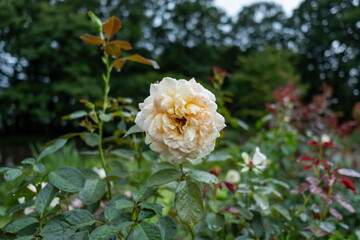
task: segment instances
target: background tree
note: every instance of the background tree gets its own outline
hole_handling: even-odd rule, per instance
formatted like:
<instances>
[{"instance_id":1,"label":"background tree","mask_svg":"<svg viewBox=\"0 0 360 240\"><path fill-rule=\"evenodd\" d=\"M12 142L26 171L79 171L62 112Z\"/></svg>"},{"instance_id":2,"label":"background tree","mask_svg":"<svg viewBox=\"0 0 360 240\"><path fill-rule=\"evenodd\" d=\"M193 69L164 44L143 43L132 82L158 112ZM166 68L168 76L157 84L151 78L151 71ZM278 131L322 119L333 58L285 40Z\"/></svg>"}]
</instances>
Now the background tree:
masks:
<instances>
[{"instance_id":1,"label":"background tree","mask_svg":"<svg viewBox=\"0 0 360 240\"><path fill-rule=\"evenodd\" d=\"M360 72L360 24L359 19L360 13L359 2L348 0L345 1L335 0L318 1L314 0L305 0L294 13L294 15L291 20L294 28L297 32L297 44L299 47L300 60L298 68L302 76L302 80L310 85L309 97L316 92L324 81L334 87L334 96L338 98L339 104L335 107L343 113L347 118L350 117L352 107L355 101L360 99L360 84L359 80Z\"/></svg>"}]
</instances>

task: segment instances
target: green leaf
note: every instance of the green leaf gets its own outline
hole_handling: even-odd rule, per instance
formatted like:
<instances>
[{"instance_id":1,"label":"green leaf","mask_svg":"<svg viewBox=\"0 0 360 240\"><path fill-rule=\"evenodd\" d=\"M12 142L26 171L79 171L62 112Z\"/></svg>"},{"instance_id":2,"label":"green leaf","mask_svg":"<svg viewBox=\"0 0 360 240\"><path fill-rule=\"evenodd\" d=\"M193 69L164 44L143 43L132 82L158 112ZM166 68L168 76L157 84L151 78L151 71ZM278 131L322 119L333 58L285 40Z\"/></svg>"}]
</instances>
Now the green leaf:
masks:
<instances>
[{"instance_id":1,"label":"green leaf","mask_svg":"<svg viewBox=\"0 0 360 240\"><path fill-rule=\"evenodd\" d=\"M58 189L55 187L50 183L48 183L39 193L36 198L35 203L35 207L40 214L43 214L48 206L49 206L51 202L54 198L58 192Z\"/></svg>"},{"instance_id":2,"label":"green leaf","mask_svg":"<svg viewBox=\"0 0 360 240\"><path fill-rule=\"evenodd\" d=\"M247 124L243 121L239 119L236 119L236 121L237 125L244 129L244 130L248 131L250 129L248 125L249 124Z\"/></svg>"},{"instance_id":3,"label":"green leaf","mask_svg":"<svg viewBox=\"0 0 360 240\"><path fill-rule=\"evenodd\" d=\"M146 198L150 194L155 193L153 192L157 189L154 187L142 187L144 186L140 187L137 191L133 191L133 195L132 196L134 200L135 201L137 202L143 198Z\"/></svg>"},{"instance_id":4,"label":"green leaf","mask_svg":"<svg viewBox=\"0 0 360 240\"><path fill-rule=\"evenodd\" d=\"M85 181L85 179L83 175L78 169L71 167L62 167L50 173L48 177L49 177L50 182L56 187L61 190L67 192L76 192L80 191L84 187Z\"/></svg>"},{"instance_id":5,"label":"green leaf","mask_svg":"<svg viewBox=\"0 0 360 240\"><path fill-rule=\"evenodd\" d=\"M32 236L20 236L22 237L18 237L14 240L36 240L36 238Z\"/></svg>"},{"instance_id":6,"label":"green leaf","mask_svg":"<svg viewBox=\"0 0 360 240\"><path fill-rule=\"evenodd\" d=\"M197 181L209 184L214 183L218 183L218 178L214 175L210 173L204 171L194 170L190 170L190 171L186 173L188 174Z\"/></svg>"},{"instance_id":7,"label":"green leaf","mask_svg":"<svg viewBox=\"0 0 360 240\"><path fill-rule=\"evenodd\" d=\"M85 204L89 205L96 202L102 198L106 191L106 182L105 180L97 179L86 179L84 187L79 193L80 200L81 198Z\"/></svg>"},{"instance_id":8,"label":"green leaf","mask_svg":"<svg viewBox=\"0 0 360 240\"><path fill-rule=\"evenodd\" d=\"M68 115L62 117L63 121L64 120L76 119L81 118L87 115L87 112L83 110L79 110L79 111L74 112Z\"/></svg>"},{"instance_id":9,"label":"green leaf","mask_svg":"<svg viewBox=\"0 0 360 240\"><path fill-rule=\"evenodd\" d=\"M291 218L290 214L288 210L282 206L278 204L275 204L271 206L271 209L275 211L281 215L289 221L291 220Z\"/></svg>"},{"instance_id":10,"label":"green leaf","mask_svg":"<svg viewBox=\"0 0 360 240\"><path fill-rule=\"evenodd\" d=\"M248 220L251 220L254 216L252 212L248 210L243 208L239 208L238 210L239 210L240 217L241 215L244 219Z\"/></svg>"},{"instance_id":11,"label":"green leaf","mask_svg":"<svg viewBox=\"0 0 360 240\"><path fill-rule=\"evenodd\" d=\"M133 126L125 133L124 137L125 137L131 134L142 132L144 132L139 126L135 125Z\"/></svg>"},{"instance_id":12,"label":"green leaf","mask_svg":"<svg viewBox=\"0 0 360 240\"><path fill-rule=\"evenodd\" d=\"M40 154L37 159L37 161L41 160L42 159L48 155L53 153L57 151L65 145L67 141L67 139L60 139L56 141L51 145L45 148Z\"/></svg>"},{"instance_id":13,"label":"green leaf","mask_svg":"<svg viewBox=\"0 0 360 240\"><path fill-rule=\"evenodd\" d=\"M120 199L116 201L115 200L115 205L116 205L115 209L122 209L130 207L134 207L134 203L131 201L124 199Z\"/></svg>"},{"instance_id":14,"label":"green leaf","mask_svg":"<svg viewBox=\"0 0 360 240\"><path fill-rule=\"evenodd\" d=\"M91 225L95 223L95 220L93 216L89 211L81 209L74 209L76 210L68 211L64 212L52 218L47 225L46 224L41 233L41 235L44 237L43 240L53 240L68 239L79 229L83 227Z\"/></svg>"},{"instance_id":15,"label":"green leaf","mask_svg":"<svg viewBox=\"0 0 360 240\"><path fill-rule=\"evenodd\" d=\"M109 153L111 154L126 160L134 159L135 151L126 149L115 149L117 150L113 150Z\"/></svg>"},{"instance_id":16,"label":"green leaf","mask_svg":"<svg viewBox=\"0 0 360 240\"><path fill-rule=\"evenodd\" d=\"M262 217L260 213L255 211L253 211L253 214L254 216L250 223L251 227L255 230L254 233L255 237L260 238L265 234L265 229L263 223Z\"/></svg>"},{"instance_id":17,"label":"green leaf","mask_svg":"<svg viewBox=\"0 0 360 240\"><path fill-rule=\"evenodd\" d=\"M250 238L246 236L239 236L234 239L235 240L253 240L253 238Z\"/></svg>"},{"instance_id":18,"label":"green leaf","mask_svg":"<svg viewBox=\"0 0 360 240\"><path fill-rule=\"evenodd\" d=\"M92 232L91 232L89 240L100 240L111 239L110 237L112 236L123 229L125 229L129 227L134 223L132 222L124 222L119 225L115 227L116 226L113 226L103 225L97 228Z\"/></svg>"},{"instance_id":19,"label":"green leaf","mask_svg":"<svg viewBox=\"0 0 360 240\"><path fill-rule=\"evenodd\" d=\"M46 172L46 168L44 164L40 163L36 163L33 167L34 172L40 174L42 174Z\"/></svg>"},{"instance_id":20,"label":"green leaf","mask_svg":"<svg viewBox=\"0 0 360 240\"><path fill-rule=\"evenodd\" d=\"M159 205L161 204L151 203L143 202L138 205L145 209L149 209L153 210L156 214L160 215L162 214L162 210L163 206Z\"/></svg>"},{"instance_id":21,"label":"green leaf","mask_svg":"<svg viewBox=\"0 0 360 240\"><path fill-rule=\"evenodd\" d=\"M128 198L124 195L116 195L110 200L106 206L104 211L104 215L107 221L111 222L114 219L119 217L123 212L122 210L116 209L116 201L120 199L124 199Z\"/></svg>"},{"instance_id":22,"label":"green leaf","mask_svg":"<svg viewBox=\"0 0 360 240\"><path fill-rule=\"evenodd\" d=\"M3 173L12 168L6 167L0 167L0 173Z\"/></svg>"},{"instance_id":23,"label":"green leaf","mask_svg":"<svg viewBox=\"0 0 360 240\"><path fill-rule=\"evenodd\" d=\"M71 236L69 240L88 240L89 238L89 232L87 231L83 231L81 232L77 232Z\"/></svg>"},{"instance_id":24,"label":"green leaf","mask_svg":"<svg viewBox=\"0 0 360 240\"><path fill-rule=\"evenodd\" d=\"M271 178L269 178L265 180L265 182L280 186L288 190L290 189L289 183L288 185L286 182L281 181L277 179Z\"/></svg>"},{"instance_id":25,"label":"green leaf","mask_svg":"<svg viewBox=\"0 0 360 240\"><path fill-rule=\"evenodd\" d=\"M162 169L156 172L149 176L149 177L147 180L147 185L151 186L158 185L163 185L176 180L180 178L181 174L177 169L172 168L168 168L166 169Z\"/></svg>"},{"instance_id":26,"label":"green leaf","mask_svg":"<svg viewBox=\"0 0 360 240\"><path fill-rule=\"evenodd\" d=\"M319 229L326 231L328 233L334 233L336 231L336 227L335 226L332 222L324 221L322 222L321 222L319 227L321 228Z\"/></svg>"},{"instance_id":27,"label":"green leaf","mask_svg":"<svg viewBox=\"0 0 360 240\"><path fill-rule=\"evenodd\" d=\"M131 239L136 240L161 240L162 238L160 230L158 226L152 223L145 222L139 223L141 224L136 225L132 232Z\"/></svg>"},{"instance_id":28,"label":"green leaf","mask_svg":"<svg viewBox=\"0 0 360 240\"><path fill-rule=\"evenodd\" d=\"M229 159L230 159L234 158L229 154L225 152L216 152L211 154L210 154L207 160L208 162L221 161L225 161Z\"/></svg>"},{"instance_id":29,"label":"green leaf","mask_svg":"<svg viewBox=\"0 0 360 240\"><path fill-rule=\"evenodd\" d=\"M14 168L12 169L10 169L5 172L4 177L6 181L12 181L16 179L17 178L22 175L22 170Z\"/></svg>"},{"instance_id":30,"label":"green leaf","mask_svg":"<svg viewBox=\"0 0 360 240\"><path fill-rule=\"evenodd\" d=\"M157 223L157 224L159 227L162 234L162 239L165 240L170 240L174 238L177 232L177 225L175 221L171 217L167 216L163 216L161 217L160 217Z\"/></svg>"},{"instance_id":31,"label":"green leaf","mask_svg":"<svg viewBox=\"0 0 360 240\"><path fill-rule=\"evenodd\" d=\"M35 223L38 223L38 221L36 218L32 217L26 217L14 221L7 225L4 229L7 232L12 233L16 233L29 226Z\"/></svg>"},{"instance_id":32,"label":"green leaf","mask_svg":"<svg viewBox=\"0 0 360 240\"><path fill-rule=\"evenodd\" d=\"M225 219L223 215L219 213L209 213L206 217L206 222L209 228L210 229L216 232L221 231L224 227L225 223Z\"/></svg>"},{"instance_id":33,"label":"green leaf","mask_svg":"<svg viewBox=\"0 0 360 240\"><path fill-rule=\"evenodd\" d=\"M258 206L262 209L265 210L269 208L269 204L267 199L263 196L259 196L258 194L254 194L253 197Z\"/></svg>"},{"instance_id":34,"label":"green leaf","mask_svg":"<svg viewBox=\"0 0 360 240\"><path fill-rule=\"evenodd\" d=\"M93 147L97 146L101 141L101 139L99 135L95 133L94 133L87 132L83 134L83 137L85 142L88 146Z\"/></svg>"},{"instance_id":35,"label":"green leaf","mask_svg":"<svg viewBox=\"0 0 360 240\"><path fill-rule=\"evenodd\" d=\"M20 210L24 210L26 208L34 205L34 202L35 201L31 200L15 206L9 210L8 215L10 215L10 216L14 213Z\"/></svg>"},{"instance_id":36,"label":"green leaf","mask_svg":"<svg viewBox=\"0 0 360 240\"><path fill-rule=\"evenodd\" d=\"M113 115L114 114L109 113L107 114L101 113L99 116L100 119L105 122L108 122L112 119Z\"/></svg>"},{"instance_id":37,"label":"green leaf","mask_svg":"<svg viewBox=\"0 0 360 240\"><path fill-rule=\"evenodd\" d=\"M137 218L137 222L140 222L145 219L154 217L155 215L156 217L156 213L153 210L149 209L141 209L141 210Z\"/></svg>"},{"instance_id":38,"label":"green leaf","mask_svg":"<svg viewBox=\"0 0 360 240\"><path fill-rule=\"evenodd\" d=\"M27 158L21 161L22 164L27 164L31 165L35 164L35 159L33 158Z\"/></svg>"},{"instance_id":39,"label":"green leaf","mask_svg":"<svg viewBox=\"0 0 360 240\"><path fill-rule=\"evenodd\" d=\"M203 204L202 195L201 191L199 187L196 183L189 181L181 181L176 190L175 199L175 208L180 219L183 222L192 228L196 224L201 221L202 216L203 212Z\"/></svg>"}]
</instances>

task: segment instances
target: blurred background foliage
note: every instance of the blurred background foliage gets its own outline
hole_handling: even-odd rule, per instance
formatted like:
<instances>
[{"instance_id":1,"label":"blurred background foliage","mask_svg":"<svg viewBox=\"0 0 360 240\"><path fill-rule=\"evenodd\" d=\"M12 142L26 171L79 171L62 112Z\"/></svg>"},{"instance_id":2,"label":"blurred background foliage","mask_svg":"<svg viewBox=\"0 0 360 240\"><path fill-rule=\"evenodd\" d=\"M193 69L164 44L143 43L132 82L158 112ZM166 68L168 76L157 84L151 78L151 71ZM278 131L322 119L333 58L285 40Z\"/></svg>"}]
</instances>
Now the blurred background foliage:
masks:
<instances>
[{"instance_id":1,"label":"blurred background foliage","mask_svg":"<svg viewBox=\"0 0 360 240\"><path fill-rule=\"evenodd\" d=\"M101 98L103 64L99 61L101 52L78 39L84 33L96 34L89 24L87 12L91 10L103 19L115 15L123 21L123 27L117 38L129 41L134 47L133 51L157 60L161 70L129 63L120 74L115 74L111 80L111 96L131 97L136 105L148 95L148 85L167 76L189 78L194 77L201 83L210 85L211 66L218 66L230 73L230 77L225 80L224 89L233 93L233 102L228 102L227 107L233 116L250 123L266 114L265 103L273 99L272 93L276 86L290 83L303 89L303 100L310 102L312 96L318 93L324 81L334 88L333 96L337 103L334 108L341 121L350 120L352 107L360 98L360 9L358 0L304 0L291 16L287 16L280 5L267 2L254 4L242 9L236 18L229 17L223 10L216 8L212 0L86 0L1 0L0 6L0 142L6 141L11 136L56 136L68 131L73 126L60 119L65 115L82 108L79 99L95 100Z\"/></svg>"}]
</instances>

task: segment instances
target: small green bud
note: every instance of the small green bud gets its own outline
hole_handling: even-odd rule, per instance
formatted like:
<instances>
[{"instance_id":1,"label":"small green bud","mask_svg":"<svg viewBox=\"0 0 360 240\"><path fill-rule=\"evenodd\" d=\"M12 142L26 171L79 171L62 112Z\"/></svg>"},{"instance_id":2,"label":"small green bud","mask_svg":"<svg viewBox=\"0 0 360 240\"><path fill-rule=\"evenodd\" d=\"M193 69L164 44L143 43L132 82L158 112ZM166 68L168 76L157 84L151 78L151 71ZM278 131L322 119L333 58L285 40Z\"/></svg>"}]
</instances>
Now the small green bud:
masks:
<instances>
[{"instance_id":1,"label":"small green bud","mask_svg":"<svg viewBox=\"0 0 360 240\"><path fill-rule=\"evenodd\" d=\"M102 33L103 29L102 27L102 23L100 19L91 11L89 11L88 14L90 16L92 23L94 27L97 32Z\"/></svg>"}]
</instances>

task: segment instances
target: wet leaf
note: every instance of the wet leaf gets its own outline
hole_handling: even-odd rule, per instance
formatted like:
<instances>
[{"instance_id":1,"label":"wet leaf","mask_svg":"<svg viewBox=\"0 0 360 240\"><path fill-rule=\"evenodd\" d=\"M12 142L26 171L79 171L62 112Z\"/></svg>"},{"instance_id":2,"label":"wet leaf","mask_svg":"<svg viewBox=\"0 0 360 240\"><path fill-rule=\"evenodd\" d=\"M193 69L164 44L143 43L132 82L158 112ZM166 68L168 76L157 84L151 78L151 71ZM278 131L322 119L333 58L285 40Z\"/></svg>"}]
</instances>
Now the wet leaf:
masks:
<instances>
[{"instance_id":1,"label":"wet leaf","mask_svg":"<svg viewBox=\"0 0 360 240\"><path fill-rule=\"evenodd\" d=\"M7 232L12 233L16 233L25 228L35 223L38 223L38 221L36 218L32 217L26 217L14 221L7 225L4 229Z\"/></svg>"},{"instance_id":2,"label":"wet leaf","mask_svg":"<svg viewBox=\"0 0 360 240\"><path fill-rule=\"evenodd\" d=\"M225 223L225 219L223 215L219 213L209 213L206 217L206 222L210 230L217 232L222 230L224 227Z\"/></svg>"},{"instance_id":3,"label":"wet leaf","mask_svg":"<svg viewBox=\"0 0 360 240\"><path fill-rule=\"evenodd\" d=\"M162 169L150 175L147 181L147 185L151 186L158 185L162 185L175 181L180 178L181 174L177 169L173 168L165 168L167 169Z\"/></svg>"},{"instance_id":4,"label":"wet leaf","mask_svg":"<svg viewBox=\"0 0 360 240\"><path fill-rule=\"evenodd\" d=\"M85 204L89 205L98 201L102 198L106 191L106 182L105 180L97 179L86 179L84 187L79 193L80 200L81 198Z\"/></svg>"},{"instance_id":5,"label":"wet leaf","mask_svg":"<svg viewBox=\"0 0 360 240\"><path fill-rule=\"evenodd\" d=\"M218 183L218 178L214 175L210 173L204 171L196 170L191 170L186 173L189 175L194 179L199 182L201 182L209 184L214 183Z\"/></svg>"},{"instance_id":6,"label":"wet leaf","mask_svg":"<svg viewBox=\"0 0 360 240\"><path fill-rule=\"evenodd\" d=\"M53 184L49 183L39 192L39 193L36 198L35 203L35 207L39 213L43 214L54 198L58 192L58 190Z\"/></svg>"},{"instance_id":7,"label":"wet leaf","mask_svg":"<svg viewBox=\"0 0 360 240\"><path fill-rule=\"evenodd\" d=\"M68 239L79 229L83 227L91 225L95 223L94 217L89 211L81 209L74 209L76 210L68 211L64 212L50 219L50 221L45 225L41 234L44 240L49 239L53 240L58 239Z\"/></svg>"},{"instance_id":8,"label":"wet leaf","mask_svg":"<svg viewBox=\"0 0 360 240\"><path fill-rule=\"evenodd\" d=\"M187 181L181 181L176 190L175 199L175 207L177 214L182 222L186 224L191 227L192 227L201 221L203 212L203 203L201 191L199 187L196 183Z\"/></svg>"},{"instance_id":9,"label":"wet leaf","mask_svg":"<svg viewBox=\"0 0 360 240\"><path fill-rule=\"evenodd\" d=\"M144 222L143 222L139 224L133 229L132 235L130 239L137 240L158 240L162 239L161 232L158 226L152 223Z\"/></svg>"},{"instance_id":10,"label":"wet leaf","mask_svg":"<svg viewBox=\"0 0 360 240\"><path fill-rule=\"evenodd\" d=\"M85 179L83 175L78 169L71 167L63 167L54 171L49 174L49 179L52 184L59 189L66 192L76 192L80 191L84 187L85 181Z\"/></svg>"},{"instance_id":11,"label":"wet leaf","mask_svg":"<svg viewBox=\"0 0 360 240\"><path fill-rule=\"evenodd\" d=\"M171 217L167 216L163 216L161 217L160 217L157 223L157 224L159 227L162 235L162 239L165 240L170 240L174 238L177 232L177 225L176 223Z\"/></svg>"},{"instance_id":12,"label":"wet leaf","mask_svg":"<svg viewBox=\"0 0 360 240\"><path fill-rule=\"evenodd\" d=\"M42 159L46 156L55 152L62 148L67 142L67 139L60 139L56 141L51 145L45 148L40 154L37 159L38 161Z\"/></svg>"},{"instance_id":13,"label":"wet leaf","mask_svg":"<svg viewBox=\"0 0 360 240\"><path fill-rule=\"evenodd\" d=\"M113 63L113 67L118 70L121 70L123 67L126 61L126 59L124 58L120 58L116 59Z\"/></svg>"}]
</instances>

